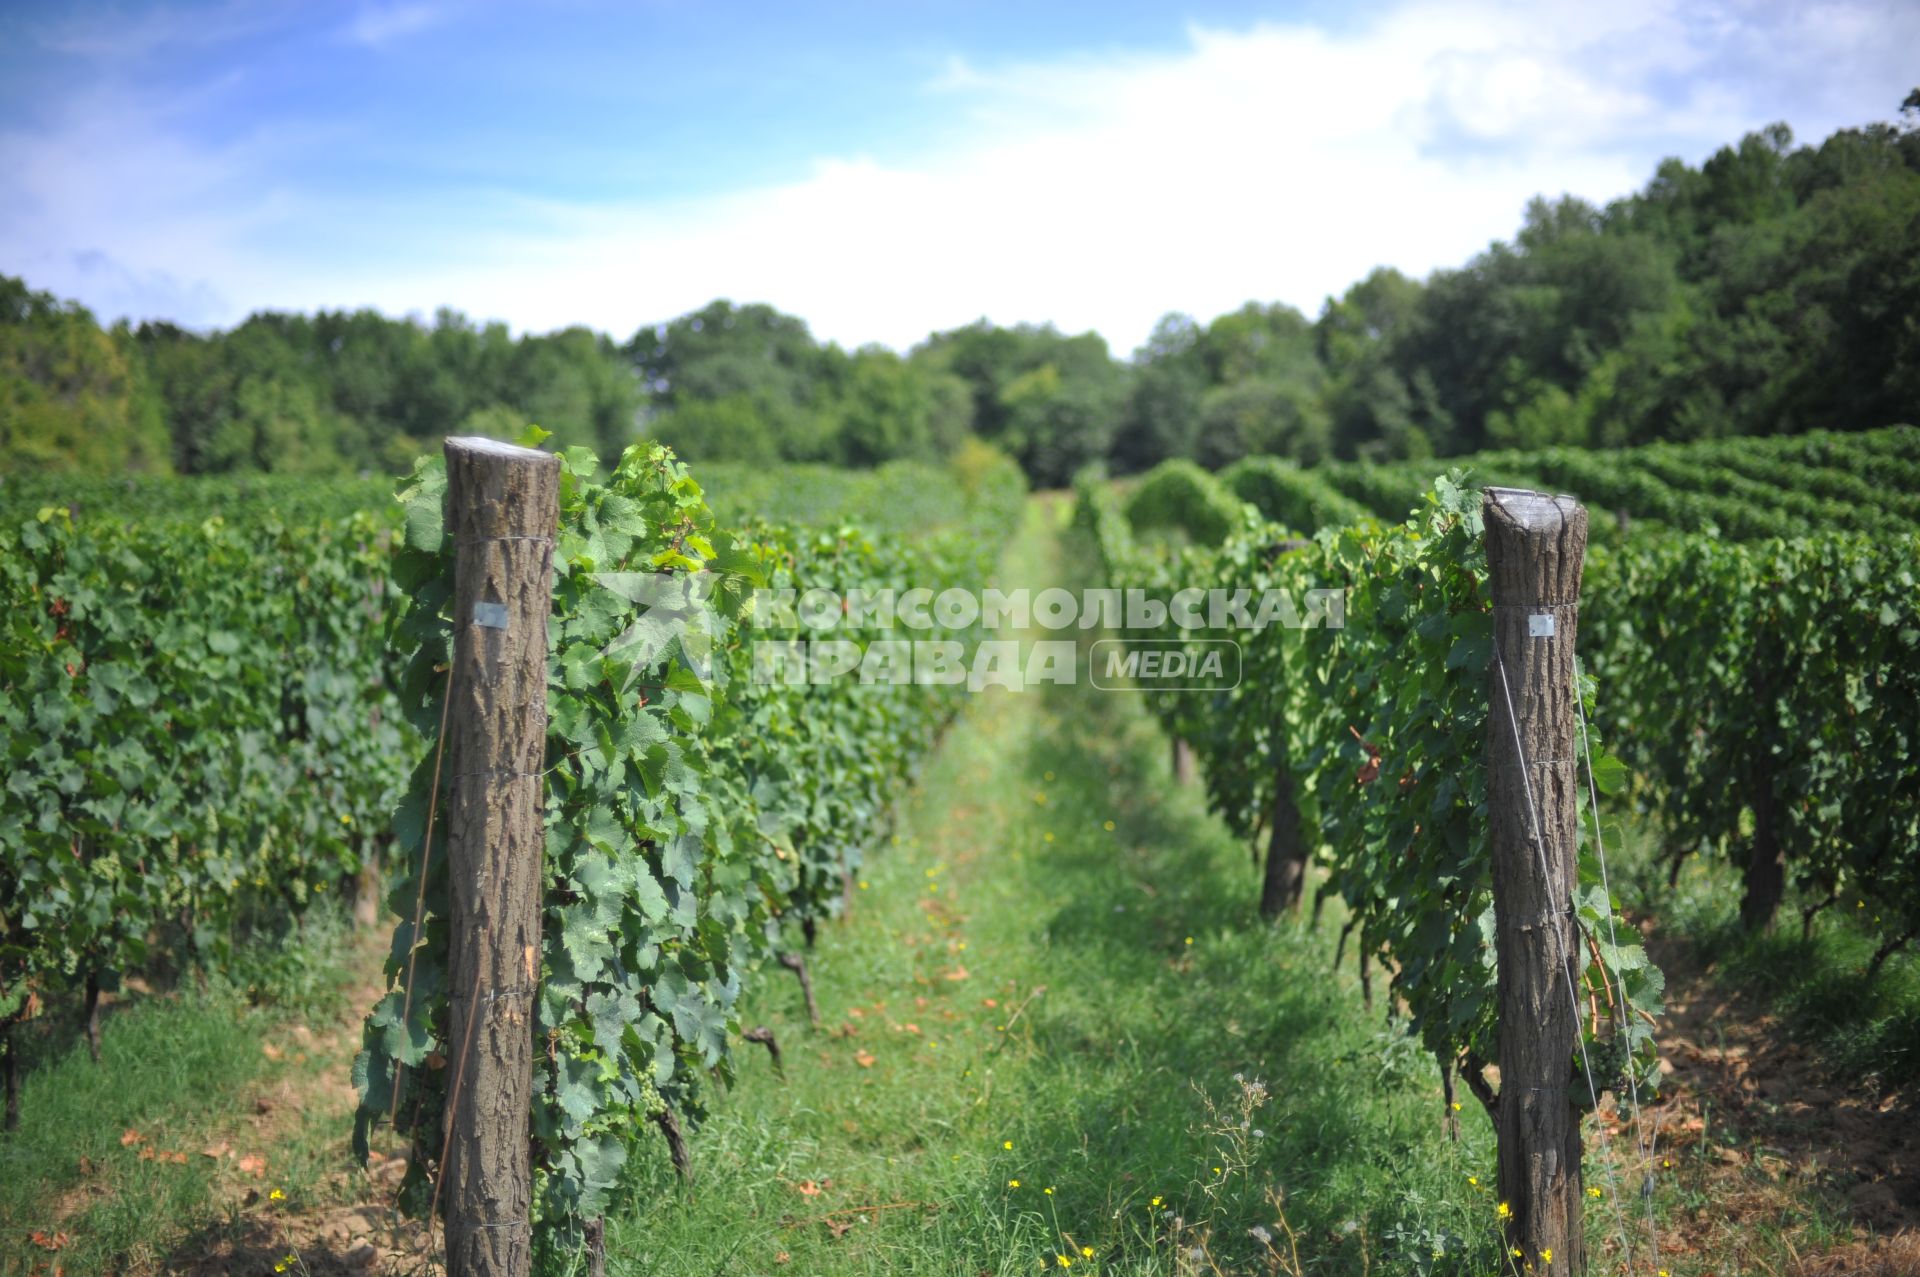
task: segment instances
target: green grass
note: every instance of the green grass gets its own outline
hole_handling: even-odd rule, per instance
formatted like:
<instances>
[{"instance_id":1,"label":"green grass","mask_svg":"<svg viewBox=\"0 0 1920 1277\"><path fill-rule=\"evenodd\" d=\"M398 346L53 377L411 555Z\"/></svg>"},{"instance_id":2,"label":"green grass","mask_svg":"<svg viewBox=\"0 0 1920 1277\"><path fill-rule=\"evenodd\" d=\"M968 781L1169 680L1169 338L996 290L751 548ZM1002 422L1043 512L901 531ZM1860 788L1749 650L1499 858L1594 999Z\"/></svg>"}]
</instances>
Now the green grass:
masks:
<instances>
[{"instance_id":1,"label":"green grass","mask_svg":"<svg viewBox=\"0 0 1920 1277\"><path fill-rule=\"evenodd\" d=\"M1163 740L1131 697L1069 688L976 696L905 805L897 838L878 852L849 920L826 931L813 958L824 1031L809 1032L796 988L783 978L754 985L743 1020L773 1025L789 1057L785 1082L756 1057L692 1141L697 1182L685 1191L656 1156L641 1169L640 1209L609 1226L610 1273L621 1274L796 1273L1029 1273L1065 1254L1080 1272L1192 1272L1195 1247L1227 1271L1268 1271L1268 1253L1249 1230L1262 1226L1284 1250L1280 1202L1311 1272L1423 1272L1440 1250L1439 1271L1492 1271L1497 1256L1492 1197L1467 1182L1492 1183L1491 1132L1469 1100L1463 1144L1448 1143L1436 1067L1379 1013L1364 1012L1351 975L1330 970L1337 925L1265 927L1256 917L1257 879L1246 852L1203 812L1199 791L1172 785ZM1040 529L1029 526L1006 570L1009 580L1040 585L1055 567Z\"/></svg>"},{"instance_id":2,"label":"green grass","mask_svg":"<svg viewBox=\"0 0 1920 1277\"><path fill-rule=\"evenodd\" d=\"M0 1275L52 1272L56 1263L68 1274L152 1269L204 1251L241 1222L231 1206L251 1188L263 1201L275 1187L287 1195L274 1209L292 1209L338 1189L346 1138L337 1112L329 1122L299 1111L270 1116L276 1105L291 1108L321 1089L339 1090L341 1059L313 1029L338 1028L358 968L347 930L336 922L317 920L297 939L265 943L242 953L225 977L190 977L178 992L130 997L106 1009L100 1062L92 1061L71 1015L55 1015L23 1032L22 1122L0 1141ZM240 1164L245 1156L262 1159L258 1174Z\"/></svg>"}]
</instances>

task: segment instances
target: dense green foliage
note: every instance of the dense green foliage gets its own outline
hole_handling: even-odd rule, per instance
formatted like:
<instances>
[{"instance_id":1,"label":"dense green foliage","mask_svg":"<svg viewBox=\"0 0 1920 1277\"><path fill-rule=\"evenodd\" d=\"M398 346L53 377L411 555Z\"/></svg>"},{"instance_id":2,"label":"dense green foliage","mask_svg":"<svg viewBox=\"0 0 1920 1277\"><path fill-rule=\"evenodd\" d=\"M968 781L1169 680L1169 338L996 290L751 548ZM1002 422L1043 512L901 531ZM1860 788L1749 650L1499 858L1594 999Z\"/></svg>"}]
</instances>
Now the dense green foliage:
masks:
<instances>
[{"instance_id":1,"label":"dense green foliage","mask_svg":"<svg viewBox=\"0 0 1920 1277\"><path fill-rule=\"evenodd\" d=\"M1126 505L1126 516L1134 531L1188 539L1203 545L1219 545L1245 521L1243 502L1214 476L1190 462L1178 459L1162 463L1142 478L1133 489Z\"/></svg>"},{"instance_id":2,"label":"dense green foliage","mask_svg":"<svg viewBox=\"0 0 1920 1277\"><path fill-rule=\"evenodd\" d=\"M1569 492L1636 528L1651 524L1745 540L1843 530L1898 536L1920 529L1920 428L1901 425L1854 433L1819 431L1792 437L1732 439L1598 451L1567 447L1488 451L1457 459L1479 483ZM1332 463L1296 472L1274 459L1258 458L1228 470L1222 477L1266 516L1294 528L1336 526L1369 515L1395 521L1417 505L1432 480L1432 463Z\"/></svg>"},{"instance_id":3,"label":"dense green foliage","mask_svg":"<svg viewBox=\"0 0 1920 1277\"><path fill-rule=\"evenodd\" d=\"M646 394L646 430L695 463L712 460L763 464L780 460L865 466L896 458L935 460L955 448L968 431L969 413L966 386L942 370L874 346L848 354L835 344L818 345L802 321L763 305L737 306L718 300L700 311L637 333L625 347Z\"/></svg>"},{"instance_id":4,"label":"dense green foliage","mask_svg":"<svg viewBox=\"0 0 1920 1277\"><path fill-rule=\"evenodd\" d=\"M1271 453L1309 464L1328 456L1381 460L1452 455L1494 447L1614 447L1638 443L1885 425L1908 417L1920 391L1920 342L1905 317L1920 305L1920 131L1909 98L1909 126L1841 130L1816 146L1796 148L1782 125L1723 148L1698 168L1667 159L1643 191L1600 209L1571 198L1532 201L1516 238L1422 282L1382 268L1326 303L1312 323L1290 308L1251 306L1201 327L1184 315L1169 315L1134 357L1134 382L1112 458L1117 470L1139 469L1174 455L1219 467L1243 455Z\"/></svg>"},{"instance_id":5,"label":"dense green foliage","mask_svg":"<svg viewBox=\"0 0 1920 1277\"><path fill-rule=\"evenodd\" d=\"M1817 907L1846 898L1862 927L1885 945L1873 966L1920 931L1920 622L1920 532L1875 540L1843 533L1740 544L1700 535L1635 538L1622 547L1596 549L1588 574L1581 643L1605 690L1597 711L1607 733L1644 783L1635 790L1664 831L1672 855L1706 849L1731 856L1747 871L1745 913L1750 926L1769 924L1787 885L1802 887Z\"/></svg>"},{"instance_id":6,"label":"dense green foliage","mask_svg":"<svg viewBox=\"0 0 1920 1277\"><path fill-rule=\"evenodd\" d=\"M364 512L289 524L264 505L236 501L231 518L152 506L149 520L119 518L86 496L77 515L56 504L24 516L14 508L0 527L0 722L8 777L0 798L0 1018L24 1012L30 995L140 969L158 943L173 957L218 955L248 916L273 911L294 915L359 870L364 853L382 841L412 742L385 677L389 517Z\"/></svg>"},{"instance_id":7,"label":"dense green foliage","mask_svg":"<svg viewBox=\"0 0 1920 1277\"><path fill-rule=\"evenodd\" d=\"M533 418L610 461L638 436L661 438L694 463L798 461L860 466L946 456L970 433L1013 455L1036 484L1059 487L1090 461L1127 474L1178 456L1218 469L1247 456L1388 461L1507 448L1596 447L1883 426L1908 417L1920 395L1920 338L1905 317L1920 311L1920 113L1905 127L1874 123L1797 149L1781 124L1724 147L1697 168L1669 158L1641 191L1600 209L1573 198L1532 201L1514 238L1421 282L1381 268L1308 317L1289 305L1252 303L1205 323L1170 313L1126 363L1116 360L1099 334L980 322L931 335L903 356L875 346L848 352L767 305L719 302L619 340L580 328L521 338L444 310L429 325L370 313L257 314L229 332L198 335L161 322L102 329L85 311L0 277L0 439L9 469L345 472L394 470L445 433L512 434Z\"/></svg>"},{"instance_id":8,"label":"dense green foliage","mask_svg":"<svg viewBox=\"0 0 1920 1277\"><path fill-rule=\"evenodd\" d=\"M1369 521L1322 532L1302 548L1282 553L1283 528L1255 523L1222 544L1168 552L1137 542L1107 488L1090 477L1078 485L1078 513L1107 584L1168 599L1181 589L1284 590L1293 598L1302 626L1180 631L1188 644L1232 638L1242 647L1243 671L1235 687L1210 693L1145 690L1150 704L1172 735L1187 741L1202 760L1210 802L1236 834L1252 840L1274 814L1276 777L1290 778L1301 832L1350 912L1363 962L1378 954L1390 962L1392 988L1411 1014L1411 1027L1448 1072L1458 1065L1478 1079L1481 1062L1498 1059L1484 761L1491 624L1477 495L1445 480L1413 518L1395 526ZM1582 977L1599 1004L1615 1010L1603 1021L1581 1016L1590 1045L1650 1080L1654 1049L1647 1016L1659 1011L1662 981L1637 943L1614 947L1614 936L1638 937L1614 914L1584 820L1576 917L1593 947ZM1342 590L1344 626L1316 625L1307 590ZM1570 1095L1587 1094L1579 1061L1570 1061ZM1609 783L1614 766L1594 742L1597 775Z\"/></svg>"},{"instance_id":9,"label":"dense green foliage","mask_svg":"<svg viewBox=\"0 0 1920 1277\"><path fill-rule=\"evenodd\" d=\"M821 526L722 528L684 467L658 445L632 447L603 483L588 450L564 454L549 683L547 874L533 1132L537 1218L545 1245L566 1246L607 1210L635 1141L668 1111L697 1119L706 1076L730 1077L735 999L746 980L837 908L865 849L881 832L895 793L955 706L954 688L756 677L761 645L809 636L775 604L782 590L826 590L839 602L856 590L979 584L990 571L1023 489L1010 463L980 471L960 525L877 542L833 515ZM363 1092L357 1140L392 1112L414 1141L404 1198L424 1211L440 1153L444 1090L460 1066L458 1045L447 1040L445 831L434 794L435 756L422 749L398 825L405 874L394 882L392 905L401 916L387 970L393 988L369 1016L355 1077ZM393 570L409 600L395 636L407 669L399 696L423 734L435 734L451 642L452 550L443 533L444 468L437 459L422 462L402 494L408 533ZM702 625L663 625L652 591L673 580L702 585ZM852 615L813 636L857 643L904 636ZM427 852L423 924L414 929L419 867ZM910 637L934 641L967 637L935 625ZM836 503L817 474L811 486L824 512Z\"/></svg>"},{"instance_id":10,"label":"dense green foliage","mask_svg":"<svg viewBox=\"0 0 1920 1277\"><path fill-rule=\"evenodd\" d=\"M1221 481L1241 500L1253 505L1263 516L1286 527L1309 531L1325 526L1340 526L1362 521L1374 513L1328 484L1319 470L1301 470L1290 462L1272 457L1246 457L1221 472Z\"/></svg>"},{"instance_id":11,"label":"dense green foliage","mask_svg":"<svg viewBox=\"0 0 1920 1277\"><path fill-rule=\"evenodd\" d=\"M0 519L16 523L50 506L63 507L80 522L141 523L152 527L197 525L214 516L237 524L276 523L289 527L348 519L360 512L387 509L391 504L392 482L385 479L316 479L312 477L257 474L206 477L141 474L113 476L29 472L0 476Z\"/></svg>"},{"instance_id":12,"label":"dense green foliage","mask_svg":"<svg viewBox=\"0 0 1920 1277\"><path fill-rule=\"evenodd\" d=\"M438 1133L446 1044L444 829L436 829L419 936L412 923L433 800L433 745L445 680L451 555L441 530L444 471L437 459L419 466L397 508L366 512L363 483L291 489L280 479L11 480L0 583L9 630L1 672L8 771L0 851L0 1009L9 1024L50 993L140 968L155 956L219 958L238 924L260 912L296 913L355 873L395 820L393 991L368 1018L361 1131L392 1108L396 1063L408 1063L398 1120L418 1141L407 1192L417 1208L439 1154ZM547 940L539 1021L545 1050L536 1127L541 1215L561 1241L603 1210L635 1137L666 1109L697 1118L708 1071L727 1077L739 984L837 910L900 787L956 704L956 689L884 683L755 680L757 648L794 639L966 638L941 628L893 632L860 615L815 635L750 588L849 591L984 583L1025 491L1016 466L986 449L965 449L952 469L901 464L855 475L818 471L774 488L797 523L718 523L685 468L657 446L633 448L604 483L589 449L566 452L551 656ZM700 581L705 624L671 629L652 613L661 580ZM891 497L890 536L875 540L852 522L862 504Z\"/></svg>"}]
</instances>

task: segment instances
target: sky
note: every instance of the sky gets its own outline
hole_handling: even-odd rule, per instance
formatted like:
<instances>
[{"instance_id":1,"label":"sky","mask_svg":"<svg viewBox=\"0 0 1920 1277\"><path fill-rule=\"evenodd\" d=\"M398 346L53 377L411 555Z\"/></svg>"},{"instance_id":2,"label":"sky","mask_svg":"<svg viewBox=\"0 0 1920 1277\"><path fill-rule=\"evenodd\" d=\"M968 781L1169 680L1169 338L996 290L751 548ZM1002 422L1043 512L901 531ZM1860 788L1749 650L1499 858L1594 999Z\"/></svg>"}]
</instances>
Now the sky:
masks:
<instances>
[{"instance_id":1,"label":"sky","mask_svg":"<svg viewBox=\"0 0 1920 1277\"><path fill-rule=\"evenodd\" d=\"M1308 313L1380 264L1423 277L1513 235L1530 196L1571 193L1600 204L1638 189L1667 155L1698 163L1747 132L1784 120L1801 143L1896 114L1920 76L1920 5L1907 0L1542 3L1460 0L1275 5L1236 0L880 0L864 3L738 5L706 0L238 0L45 4L8 0L0 25L0 271L115 318L227 327L258 309L372 308L430 318L442 305L533 333L582 323L620 338L723 297L799 314L822 339L905 349L932 332L983 318L1099 331L1123 357L1171 310L1207 319L1253 300L1287 302Z\"/></svg>"}]
</instances>

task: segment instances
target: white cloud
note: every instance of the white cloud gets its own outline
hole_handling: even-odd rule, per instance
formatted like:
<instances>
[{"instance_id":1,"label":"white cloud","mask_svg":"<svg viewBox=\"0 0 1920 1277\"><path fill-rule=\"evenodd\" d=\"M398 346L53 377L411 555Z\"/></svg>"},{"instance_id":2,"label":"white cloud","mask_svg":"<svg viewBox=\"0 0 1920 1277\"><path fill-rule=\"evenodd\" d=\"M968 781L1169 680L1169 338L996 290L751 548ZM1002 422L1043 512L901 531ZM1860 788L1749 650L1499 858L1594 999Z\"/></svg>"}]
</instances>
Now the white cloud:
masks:
<instances>
[{"instance_id":1,"label":"white cloud","mask_svg":"<svg viewBox=\"0 0 1920 1277\"><path fill-rule=\"evenodd\" d=\"M443 11L431 5L417 3L365 4L345 29L349 39L376 49L382 48L395 41L438 24L444 16Z\"/></svg>"},{"instance_id":2,"label":"white cloud","mask_svg":"<svg viewBox=\"0 0 1920 1277\"><path fill-rule=\"evenodd\" d=\"M1379 263L1423 275L1511 234L1530 195L1572 192L1600 202L1637 188L1666 153L1694 158L1784 114L1804 138L1888 114L1907 88L1886 49L1893 10L1865 23L1851 7L1794 48L1773 39L1802 18L1727 8L1684 20L1676 0L1539 8L1490 0L1414 0L1351 32L1275 23L1244 30L1193 29L1179 52L985 68L957 59L925 90L924 106L959 121L964 142L887 165L856 155L822 157L804 180L695 200L553 204L493 190L394 201L352 191L275 197L247 185L248 153L170 154L171 135L110 145L97 195L133 165L157 195L137 211L89 202L89 183L49 169L56 149L22 186L43 201L32 236L47 252L97 247L138 271L202 278L240 310L190 319L231 321L252 307L376 306L394 313L426 312L443 303L535 330L582 322L622 335L720 296L767 301L806 318L823 338L900 346L977 317L1098 329L1124 354L1170 309L1208 317L1252 299L1289 301L1307 312ZM1806 104L1767 97L1779 77L1826 85ZM386 38L414 28L392 8L365 33ZM1831 76L1871 47L1879 58L1836 90ZM32 279L90 300L75 272ZM1749 78L1732 50L1765 49ZM0 164L13 171L18 138L0 140Z\"/></svg>"}]
</instances>

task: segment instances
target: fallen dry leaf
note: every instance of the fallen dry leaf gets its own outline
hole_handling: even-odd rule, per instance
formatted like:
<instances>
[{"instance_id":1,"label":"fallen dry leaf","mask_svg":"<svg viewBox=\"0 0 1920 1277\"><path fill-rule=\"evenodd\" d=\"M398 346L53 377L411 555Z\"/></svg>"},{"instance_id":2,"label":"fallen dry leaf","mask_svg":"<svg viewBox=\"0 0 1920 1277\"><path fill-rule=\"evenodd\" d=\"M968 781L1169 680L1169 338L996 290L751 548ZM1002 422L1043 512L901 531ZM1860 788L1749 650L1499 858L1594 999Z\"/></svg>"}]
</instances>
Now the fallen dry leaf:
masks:
<instances>
[{"instance_id":1,"label":"fallen dry leaf","mask_svg":"<svg viewBox=\"0 0 1920 1277\"><path fill-rule=\"evenodd\" d=\"M962 981L969 978L969 973L962 965L950 971L943 973L943 978L950 981Z\"/></svg>"},{"instance_id":2,"label":"fallen dry leaf","mask_svg":"<svg viewBox=\"0 0 1920 1277\"><path fill-rule=\"evenodd\" d=\"M237 1166L244 1173L257 1177L263 1176L266 1169L266 1163L265 1158L257 1155L247 1155L238 1159Z\"/></svg>"},{"instance_id":3,"label":"fallen dry leaf","mask_svg":"<svg viewBox=\"0 0 1920 1277\"><path fill-rule=\"evenodd\" d=\"M263 1041L261 1045L263 1053L270 1060L280 1060L285 1052L271 1042Z\"/></svg>"},{"instance_id":4,"label":"fallen dry leaf","mask_svg":"<svg viewBox=\"0 0 1920 1277\"><path fill-rule=\"evenodd\" d=\"M811 1197L819 1195L822 1187L815 1181L810 1179L793 1185L795 1191L804 1196Z\"/></svg>"},{"instance_id":5,"label":"fallen dry leaf","mask_svg":"<svg viewBox=\"0 0 1920 1277\"><path fill-rule=\"evenodd\" d=\"M230 1146L228 1142L222 1141L201 1150L201 1155L208 1158L217 1160L228 1155L230 1151Z\"/></svg>"},{"instance_id":6,"label":"fallen dry leaf","mask_svg":"<svg viewBox=\"0 0 1920 1277\"><path fill-rule=\"evenodd\" d=\"M867 1068L873 1067L876 1061L876 1056L863 1049L855 1053L855 1061L860 1067Z\"/></svg>"},{"instance_id":7,"label":"fallen dry leaf","mask_svg":"<svg viewBox=\"0 0 1920 1277\"><path fill-rule=\"evenodd\" d=\"M123 1147L130 1147L141 1143L144 1138L138 1131L132 1128L127 1128L120 1138L120 1142Z\"/></svg>"}]
</instances>

